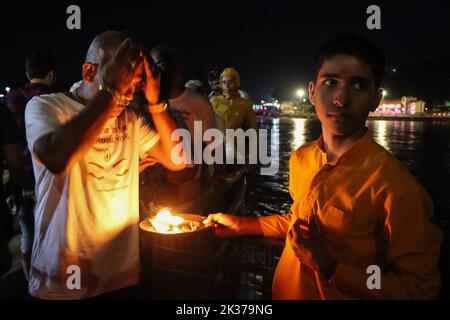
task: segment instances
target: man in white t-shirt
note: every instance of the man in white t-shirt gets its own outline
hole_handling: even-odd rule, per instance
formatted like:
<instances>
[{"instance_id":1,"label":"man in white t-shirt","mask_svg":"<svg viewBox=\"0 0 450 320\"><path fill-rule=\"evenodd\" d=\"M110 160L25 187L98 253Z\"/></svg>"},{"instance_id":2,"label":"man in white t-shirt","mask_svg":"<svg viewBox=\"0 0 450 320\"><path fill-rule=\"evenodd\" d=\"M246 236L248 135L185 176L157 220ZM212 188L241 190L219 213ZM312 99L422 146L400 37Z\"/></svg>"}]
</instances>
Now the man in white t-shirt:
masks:
<instances>
[{"instance_id":1,"label":"man in white t-shirt","mask_svg":"<svg viewBox=\"0 0 450 320\"><path fill-rule=\"evenodd\" d=\"M139 160L148 155L164 164L171 170L182 170L186 166L171 162L171 148L176 144L169 139L176 125L167 111L167 105L163 103L157 104L159 93L159 77L155 77L151 69L149 60L142 52L141 47L122 33L109 31L98 35L91 44L82 68L83 82L72 94L57 93L33 98L27 106L25 117L28 145L31 150L36 183L35 241L33 247L32 264L29 291L31 296L43 299L77 299L93 297L135 285L139 282L139 228L138 196ZM137 85L142 85L157 132L150 129L143 120L127 108ZM144 72L146 81L142 81Z\"/></svg>"}]
</instances>

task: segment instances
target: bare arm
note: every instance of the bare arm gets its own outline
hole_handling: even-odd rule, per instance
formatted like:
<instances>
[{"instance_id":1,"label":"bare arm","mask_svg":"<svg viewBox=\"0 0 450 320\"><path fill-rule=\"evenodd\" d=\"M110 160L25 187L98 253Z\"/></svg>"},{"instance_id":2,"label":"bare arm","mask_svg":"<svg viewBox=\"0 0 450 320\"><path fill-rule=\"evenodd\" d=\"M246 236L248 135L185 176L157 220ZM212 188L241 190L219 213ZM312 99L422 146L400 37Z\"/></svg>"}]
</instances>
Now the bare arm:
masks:
<instances>
[{"instance_id":1,"label":"bare arm","mask_svg":"<svg viewBox=\"0 0 450 320\"><path fill-rule=\"evenodd\" d=\"M53 131L39 138L34 145L33 150L41 162L53 173L57 174L67 170L83 155L91 148L97 138L100 131L107 120L120 107L116 105L115 97L108 91L100 90L83 111L67 123L59 127ZM133 43L130 39L126 39L120 46L111 60L103 65L99 65L98 74L100 83L116 90L121 95L128 90L134 75L138 68L142 66L142 61L140 47ZM136 63L130 65L130 61L135 61Z\"/></svg>"},{"instance_id":2,"label":"bare arm","mask_svg":"<svg viewBox=\"0 0 450 320\"><path fill-rule=\"evenodd\" d=\"M212 224L215 228L215 232L218 236L227 237L252 236L263 236L261 226L257 217L250 217L238 216L220 213L215 214L210 214L207 218L203 223L206 224Z\"/></svg>"},{"instance_id":3,"label":"bare arm","mask_svg":"<svg viewBox=\"0 0 450 320\"><path fill-rule=\"evenodd\" d=\"M149 111L151 115L157 131L160 137L160 139L156 145L147 153L170 170L175 171L186 169L186 164L182 163L178 164L173 161L172 156L172 149L177 145L177 141L172 141L172 134L178 127L168 111L167 106L163 107L165 102L157 104L156 103L158 96L155 92L159 93L159 77L155 77L150 67L150 62L147 56L144 56L144 67L146 75L146 81L144 91L146 98L149 103Z\"/></svg>"},{"instance_id":4,"label":"bare arm","mask_svg":"<svg viewBox=\"0 0 450 320\"><path fill-rule=\"evenodd\" d=\"M67 123L59 127L52 132L43 136L37 140L34 145L34 152L47 169L53 173L58 174L68 169L92 146L104 124L110 115L110 111L114 103L112 96L108 93L104 91L100 91L97 95L87 107L87 108Z\"/></svg>"},{"instance_id":5,"label":"bare arm","mask_svg":"<svg viewBox=\"0 0 450 320\"><path fill-rule=\"evenodd\" d=\"M166 107L165 111L159 112L151 112L152 117L157 131L160 137L160 140L156 146L158 149L154 150L150 150L152 157L156 152L161 153L158 158L163 159L163 165L169 169L169 170L176 171L182 170L186 168L186 164L182 163L178 164L173 161L172 156L172 149L179 143L176 141L172 141L172 133L178 128L171 116Z\"/></svg>"},{"instance_id":6,"label":"bare arm","mask_svg":"<svg viewBox=\"0 0 450 320\"><path fill-rule=\"evenodd\" d=\"M172 161L171 156L171 149L167 152L165 149L160 139L147 153L151 156L150 157L154 159L159 163L169 170L173 171L177 171L181 170L185 168L185 164L176 164Z\"/></svg>"}]
</instances>

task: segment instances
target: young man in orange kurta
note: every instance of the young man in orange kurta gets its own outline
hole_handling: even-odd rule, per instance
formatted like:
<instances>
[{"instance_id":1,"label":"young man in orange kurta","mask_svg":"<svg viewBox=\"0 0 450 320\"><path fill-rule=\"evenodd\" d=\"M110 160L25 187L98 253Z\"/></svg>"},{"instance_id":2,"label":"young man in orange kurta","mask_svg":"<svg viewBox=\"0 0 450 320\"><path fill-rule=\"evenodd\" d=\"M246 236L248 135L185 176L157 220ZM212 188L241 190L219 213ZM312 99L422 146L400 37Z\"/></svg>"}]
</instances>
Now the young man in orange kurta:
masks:
<instances>
[{"instance_id":1,"label":"young man in orange kurta","mask_svg":"<svg viewBox=\"0 0 450 320\"><path fill-rule=\"evenodd\" d=\"M310 99L322 124L322 135L318 140L302 146L293 153L290 160L290 192L294 201L290 213L259 218L234 216L221 213L210 215L205 223L215 223L217 235L227 236L258 235L269 237L286 238L286 244L274 275L273 299L431 299L437 297L440 287L440 278L437 265L443 233L430 222L433 209L433 204L428 194L397 159L372 139L365 125L369 112L375 110L382 96L381 81L384 65L384 57L381 51L367 39L356 35L345 35L333 39L320 50L317 59L316 79L309 84ZM380 288L369 285L373 266L380 267Z\"/></svg>"}]
</instances>

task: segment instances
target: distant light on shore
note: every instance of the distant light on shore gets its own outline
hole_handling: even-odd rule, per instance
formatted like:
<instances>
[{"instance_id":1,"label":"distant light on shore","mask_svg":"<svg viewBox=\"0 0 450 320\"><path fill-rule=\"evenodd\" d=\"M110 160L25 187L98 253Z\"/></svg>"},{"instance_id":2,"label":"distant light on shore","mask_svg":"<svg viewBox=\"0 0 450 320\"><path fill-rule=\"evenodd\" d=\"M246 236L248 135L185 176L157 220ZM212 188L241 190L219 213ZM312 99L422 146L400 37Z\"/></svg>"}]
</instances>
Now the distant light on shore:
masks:
<instances>
[{"instance_id":1,"label":"distant light on shore","mask_svg":"<svg viewBox=\"0 0 450 320\"><path fill-rule=\"evenodd\" d=\"M296 92L297 96L301 98L303 98L305 95L305 91L302 89L298 89Z\"/></svg>"}]
</instances>

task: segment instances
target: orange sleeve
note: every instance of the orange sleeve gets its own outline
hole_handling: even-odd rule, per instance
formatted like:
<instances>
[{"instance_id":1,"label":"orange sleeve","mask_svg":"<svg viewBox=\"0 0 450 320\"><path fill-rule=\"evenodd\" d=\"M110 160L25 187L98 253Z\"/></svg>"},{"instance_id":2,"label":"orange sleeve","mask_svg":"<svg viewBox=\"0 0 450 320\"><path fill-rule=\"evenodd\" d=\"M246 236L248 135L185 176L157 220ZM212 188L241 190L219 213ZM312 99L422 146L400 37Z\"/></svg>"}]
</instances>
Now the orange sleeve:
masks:
<instances>
[{"instance_id":1,"label":"orange sleeve","mask_svg":"<svg viewBox=\"0 0 450 320\"><path fill-rule=\"evenodd\" d=\"M290 223L291 218L291 214L275 214L277 215L266 216L258 218L264 237L279 238L283 239L286 238Z\"/></svg>"},{"instance_id":2,"label":"orange sleeve","mask_svg":"<svg viewBox=\"0 0 450 320\"><path fill-rule=\"evenodd\" d=\"M394 193L387 195L384 205L386 212L386 217L384 227L385 236L387 243L387 254L385 260L386 266L381 266L380 289L368 289L367 281L373 273L369 273L366 268L339 263L331 282L341 291L356 297L375 299L436 299L440 289L440 276L437 266L443 234L429 219L433 210L433 204L426 192L416 185L411 185L409 192L405 191L399 195Z\"/></svg>"},{"instance_id":3,"label":"orange sleeve","mask_svg":"<svg viewBox=\"0 0 450 320\"><path fill-rule=\"evenodd\" d=\"M280 238L282 239L286 238L289 229L292 216L292 211L287 214L278 214L269 216L259 217L259 221L264 237ZM299 187L296 184L296 180L295 178L297 173L298 161L295 151L290 157L289 171L289 189L291 197L295 200L294 197L294 190ZM291 209L295 210L294 205Z\"/></svg>"}]
</instances>

